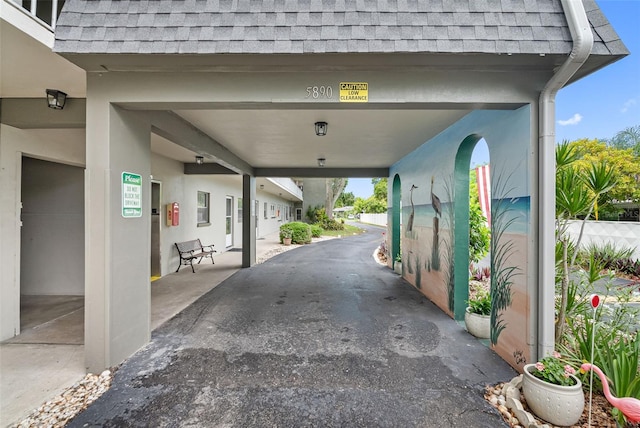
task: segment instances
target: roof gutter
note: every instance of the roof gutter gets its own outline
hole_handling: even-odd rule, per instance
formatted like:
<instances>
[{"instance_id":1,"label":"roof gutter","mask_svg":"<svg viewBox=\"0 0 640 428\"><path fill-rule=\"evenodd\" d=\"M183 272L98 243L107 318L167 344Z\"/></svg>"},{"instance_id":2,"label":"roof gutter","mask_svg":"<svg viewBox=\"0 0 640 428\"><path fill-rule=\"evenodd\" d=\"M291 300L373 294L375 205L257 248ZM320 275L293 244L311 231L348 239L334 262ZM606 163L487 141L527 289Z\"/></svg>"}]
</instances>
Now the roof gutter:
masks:
<instances>
[{"instance_id":1,"label":"roof gutter","mask_svg":"<svg viewBox=\"0 0 640 428\"><path fill-rule=\"evenodd\" d=\"M554 326L555 264L555 116L555 99L558 92L587 60L593 46L593 35L582 0L561 0L574 45L569 56L547 83L541 93L539 100L539 179L538 189L539 195L539 239L538 258L539 262L538 279L538 359L554 351L555 336Z\"/></svg>"}]
</instances>

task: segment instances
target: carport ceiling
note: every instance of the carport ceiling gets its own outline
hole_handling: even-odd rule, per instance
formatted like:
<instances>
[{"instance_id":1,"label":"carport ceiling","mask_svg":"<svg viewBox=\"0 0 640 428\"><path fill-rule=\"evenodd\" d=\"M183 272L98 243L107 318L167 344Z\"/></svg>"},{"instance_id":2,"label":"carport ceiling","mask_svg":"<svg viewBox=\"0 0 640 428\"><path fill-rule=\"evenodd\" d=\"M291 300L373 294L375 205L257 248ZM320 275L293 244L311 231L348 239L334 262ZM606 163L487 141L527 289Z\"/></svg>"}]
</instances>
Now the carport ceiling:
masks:
<instances>
[{"instance_id":1,"label":"carport ceiling","mask_svg":"<svg viewBox=\"0 0 640 428\"><path fill-rule=\"evenodd\" d=\"M240 109L236 110L176 110L177 114L255 168L317 168L317 158L326 158L326 168L387 168L467 114L470 110L423 110L415 109L405 110L393 109L373 110L337 109L333 110L259 109ZM318 121L328 122L328 134L322 137L315 136L314 124ZM192 158L180 161L193 162Z\"/></svg>"}]
</instances>

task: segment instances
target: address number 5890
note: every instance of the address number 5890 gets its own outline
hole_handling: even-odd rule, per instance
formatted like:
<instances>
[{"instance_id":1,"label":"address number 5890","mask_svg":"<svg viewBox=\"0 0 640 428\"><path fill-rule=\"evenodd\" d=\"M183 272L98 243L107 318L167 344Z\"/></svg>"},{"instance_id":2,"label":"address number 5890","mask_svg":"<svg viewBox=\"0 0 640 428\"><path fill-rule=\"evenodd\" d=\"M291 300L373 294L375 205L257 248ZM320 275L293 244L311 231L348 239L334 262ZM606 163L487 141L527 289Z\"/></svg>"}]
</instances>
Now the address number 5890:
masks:
<instances>
[{"instance_id":1,"label":"address number 5890","mask_svg":"<svg viewBox=\"0 0 640 428\"><path fill-rule=\"evenodd\" d=\"M320 99L321 98L331 99L333 94L332 86L308 86L306 89L306 98Z\"/></svg>"}]
</instances>

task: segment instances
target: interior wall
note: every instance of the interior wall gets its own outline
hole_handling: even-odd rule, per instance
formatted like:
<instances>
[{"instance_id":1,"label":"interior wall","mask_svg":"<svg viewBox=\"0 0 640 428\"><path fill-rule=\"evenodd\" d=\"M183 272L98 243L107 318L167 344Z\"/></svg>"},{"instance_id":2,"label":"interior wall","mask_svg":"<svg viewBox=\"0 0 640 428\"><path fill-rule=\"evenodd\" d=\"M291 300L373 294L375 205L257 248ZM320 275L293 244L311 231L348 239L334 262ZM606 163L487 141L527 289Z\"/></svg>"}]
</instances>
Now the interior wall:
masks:
<instances>
[{"instance_id":1,"label":"interior wall","mask_svg":"<svg viewBox=\"0 0 640 428\"><path fill-rule=\"evenodd\" d=\"M404 277L450 316L454 315L456 287L468 287L468 278L457 278L454 272L459 272L454 263L456 253L465 252L468 261L468 231L464 249L456 242L457 232L454 220L457 210L465 208L454 206L456 188L455 161L459 148L467 138L485 138L491 157L492 223L492 266L494 272L507 272L513 268L513 275L499 279L497 274L493 277L492 290L500 289L508 301L492 294L493 313L491 346L503 358L515 367L521 366L535 356L536 310L535 306L537 287L530 274L537 271L536 266L530 266L535 249L532 234L530 205L532 160L530 154L537 143L531 128L531 107L526 106L514 111L474 111L400 161L390 169L390 178L398 174L402 177L402 195L409 195L413 185L413 206L407 198L403 198L403 215L402 246ZM504 258L495 257L500 251L504 252ZM465 262L465 273L469 268Z\"/></svg>"},{"instance_id":2,"label":"interior wall","mask_svg":"<svg viewBox=\"0 0 640 428\"><path fill-rule=\"evenodd\" d=\"M0 123L0 261L0 332L0 341L10 338L20 333L19 307L20 297L20 199L22 156L25 155L81 167L85 166L85 129L52 129L22 130Z\"/></svg>"},{"instance_id":3,"label":"interior wall","mask_svg":"<svg viewBox=\"0 0 640 428\"><path fill-rule=\"evenodd\" d=\"M21 295L84 295L84 172L82 168L26 157L22 159L22 210L21 249Z\"/></svg>"}]
</instances>

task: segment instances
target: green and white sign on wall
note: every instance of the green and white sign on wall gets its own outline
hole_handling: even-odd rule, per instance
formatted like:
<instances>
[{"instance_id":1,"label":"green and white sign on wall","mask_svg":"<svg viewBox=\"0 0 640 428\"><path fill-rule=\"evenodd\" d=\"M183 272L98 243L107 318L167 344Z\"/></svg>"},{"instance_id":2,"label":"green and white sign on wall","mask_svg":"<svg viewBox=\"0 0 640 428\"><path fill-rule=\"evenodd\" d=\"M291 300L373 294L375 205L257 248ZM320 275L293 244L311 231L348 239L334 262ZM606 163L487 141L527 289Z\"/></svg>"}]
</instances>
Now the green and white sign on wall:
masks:
<instances>
[{"instance_id":1,"label":"green and white sign on wall","mask_svg":"<svg viewBox=\"0 0 640 428\"><path fill-rule=\"evenodd\" d=\"M142 216L142 184L141 175L127 172L122 172L122 216L125 218L133 218Z\"/></svg>"}]
</instances>

